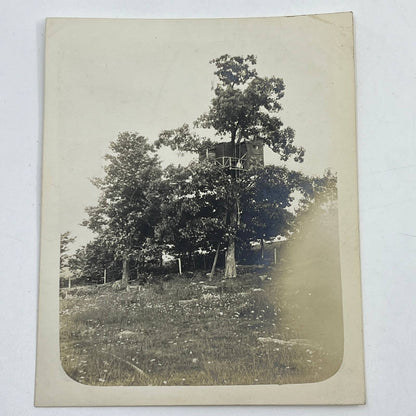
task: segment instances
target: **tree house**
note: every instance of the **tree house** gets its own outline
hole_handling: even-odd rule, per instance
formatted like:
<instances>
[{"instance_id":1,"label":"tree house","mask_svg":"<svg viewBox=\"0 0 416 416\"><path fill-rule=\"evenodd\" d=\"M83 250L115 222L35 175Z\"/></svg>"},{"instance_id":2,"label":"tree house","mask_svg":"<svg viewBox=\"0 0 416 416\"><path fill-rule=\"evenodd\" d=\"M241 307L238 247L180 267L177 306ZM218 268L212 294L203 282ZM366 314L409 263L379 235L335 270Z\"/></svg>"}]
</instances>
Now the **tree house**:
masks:
<instances>
[{"instance_id":1,"label":"tree house","mask_svg":"<svg viewBox=\"0 0 416 416\"><path fill-rule=\"evenodd\" d=\"M206 149L199 154L199 160L211 160L220 165L230 169L231 170L248 170L254 167L264 167L264 143L260 138L255 140L247 141L235 144L231 142L221 142L210 148Z\"/></svg>"}]
</instances>

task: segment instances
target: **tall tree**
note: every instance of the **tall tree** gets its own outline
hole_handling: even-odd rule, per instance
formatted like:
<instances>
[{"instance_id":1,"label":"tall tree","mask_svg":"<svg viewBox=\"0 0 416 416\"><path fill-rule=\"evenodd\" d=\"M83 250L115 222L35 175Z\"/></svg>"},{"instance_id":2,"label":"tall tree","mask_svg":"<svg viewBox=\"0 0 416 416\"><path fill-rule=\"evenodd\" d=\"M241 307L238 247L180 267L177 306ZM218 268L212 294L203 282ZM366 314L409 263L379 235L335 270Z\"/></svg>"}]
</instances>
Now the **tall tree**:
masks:
<instances>
[{"instance_id":1,"label":"tall tree","mask_svg":"<svg viewBox=\"0 0 416 416\"><path fill-rule=\"evenodd\" d=\"M161 221L157 227L157 232L160 242L170 253L191 259L192 255L196 253L215 251L219 244L224 245L225 236L233 231L224 225L224 221L232 203L230 199L231 179L225 169L206 161L202 163L192 163L186 167L169 165L165 171L165 179L168 183L169 191L161 207L162 213Z\"/></svg>"},{"instance_id":2,"label":"tall tree","mask_svg":"<svg viewBox=\"0 0 416 416\"><path fill-rule=\"evenodd\" d=\"M228 139L234 147L243 140L251 141L260 139L286 162L292 155L295 161L303 162L304 149L294 145L295 134L293 129L289 127L283 128L283 124L278 115L282 108L280 101L284 95L285 86L283 80L274 76L270 77L259 77L255 68L256 59L252 54L245 57L239 56L231 56L227 54L211 61L216 67L215 73L218 83L214 91L214 96L208 111L196 120L195 127L209 129L213 129L221 139ZM185 124L178 129L163 131L156 142L156 146L167 145L175 149L190 151L199 151L211 145L210 140L198 136L190 130L189 126ZM226 216L226 226L233 230L238 228L240 197L238 181L234 174L230 195L234 201ZM235 242L236 234L232 231L228 236L225 277L232 278L236 276L235 252Z\"/></svg>"},{"instance_id":3,"label":"tall tree","mask_svg":"<svg viewBox=\"0 0 416 416\"><path fill-rule=\"evenodd\" d=\"M313 233L318 231L322 234L334 232L338 235L338 206L337 183L337 175L328 169L324 172L323 176L316 176L309 178L309 188L307 193L304 198L300 201L296 214L296 222L293 228L294 232L293 236L296 240L300 236L304 238L308 232ZM326 241L334 240L327 237Z\"/></svg>"},{"instance_id":4,"label":"tall tree","mask_svg":"<svg viewBox=\"0 0 416 416\"><path fill-rule=\"evenodd\" d=\"M70 257L68 254L70 244L76 240L76 237L72 237L70 232L66 231L60 235L60 279L67 279L69 289L71 286L71 277L69 273L68 274L68 269Z\"/></svg>"},{"instance_id":5,"label":"tall tree","mask_svg":"<svg viewBox=\"0 0 416 416\"><path fill-rule=\"evenodd\" d=\"M263 168L256 168L248 172L244 172L241 176L240 211L240 225L238 235L239 239L247 243L262 240L269 240L277 236L284 236L293 229L293 223L295 219L295 215L291 206L295 199L294 195L296 190L302 197L305 205L309 199L309 189L310 179L298 172L291 171L284 167L270 165Z\"/></svg>"},{"instance_id":6,"label":"tall tree","mask_svg":"<svg viewBox=\"0 0 416 416\"><path fill-rule=\"evenodd\" d=\"M104 278L104 271L108 281L116 280L119 276L122 269L121 261L116 259L112 250L106 245L106 241L99 236L98 236L81 248L77 249L75 253L68 259L68 267L73 277L79 278L94 283L101 283Z\"/></svg>"},{"instance_id":7,"label":"tall tree","mask_svg":"<svg viewBox=\"0 0 416 416\"><path fill-rule=\"evenodd\" d=\"M153 239L155 226L160 220L160 200L162 181L162 173L160 162L153 146L142 136L136 133L124 132L119 135L116 141L111 142L110 147L112 153L105 155L106 164L104 178L94 178L93 183L101 192L97 206L87 207L88 218L83 224L87 226L97 234L113 252L116 259L121 260L123 265L122 278L122 285L127 286L129 278L131 263L142 264L146 261L146 248Z\"/></svg>"},{"instance_id":8,"label":"tall tree","mask_svg":"<svg viewBox=\"0 0 416 416\"><path fill-rule=\"evenodd\" d=\"M60 235L60 268L62 272L63 268L68 266L68 261L69 257L67 253L68 253L69 249L69 245L75 241L77 237L71 237L71 235L70 231L66 231Z\"/></svg>"}]
</instances>

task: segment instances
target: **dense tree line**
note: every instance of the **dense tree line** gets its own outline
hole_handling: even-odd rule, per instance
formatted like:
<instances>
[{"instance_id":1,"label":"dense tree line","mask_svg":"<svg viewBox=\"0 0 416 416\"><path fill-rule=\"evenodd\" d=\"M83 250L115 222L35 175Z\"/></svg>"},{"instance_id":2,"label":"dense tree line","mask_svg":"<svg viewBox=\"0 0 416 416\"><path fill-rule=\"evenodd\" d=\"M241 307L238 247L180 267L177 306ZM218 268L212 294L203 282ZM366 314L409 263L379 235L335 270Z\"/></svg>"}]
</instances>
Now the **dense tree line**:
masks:
<instances>
[{"instance_id":1,"label":"dense tree line","mask_svg":"<svg viewBox=\"0 0 416 416\"><path fill-rule=\"evenodd\" d=\"M93 180L101 192L98 204L87 208L88 217L83 224L95 232L97 237L67 259L65 250L65 261L76 276L95 282L102 281L105 269L108 281L119 279L122 275L126 283L129 278L141 277L147 270L161 265L163 253L182 259L183 264L193 266L196 259L204 255L211 263L217 248L224 252L231 235L235 239L238 251L249 247L251 243L270 240L277 236L287 236L295 232L303 215L316 200L322 210L336 199L336 177L330 173L314 178L280 167L271 165L242 172L238 180L233 179L228 170L209 161L193 162L186 167L171 165L162 170L155 150L145 138L134 133L122 133L111 146L113 154L105 158L109 161L104 179ZM227 215L234 205L235 192L239 194L239 204L236 224L227 223ZM298 210L291 209L295 193L299 195L297 199ZM128 156L129 162L123 159ZM147 154L142 153L147 148Z\"/></svg>"},{"instance_id":2,"label":"dense tree line","mask_svg":"<svg viewBox=\"0 0 416 416\"><path fill-rule=\"evenodd\" d=\"M254 167L248 170L235 171L207 160L191 162L187 167L170 165L163 170L157 152L160 147L168 146L175 150L197 153L213 145L213 140L202 136L186 124L176 129L163 131L153 145L139 133L123 132L110 145L110 153L105 156L106 164L104 177L94 179L93 184L101 191L97 205L87 208L88 218L82 223L96 234L96 238L66 261L73 272L89 280L98 280L106 269L110 280L120 278L125 286L133 274L139 277L152 266L161 266L164 255L169 254L191 264L198 256L207 255L210 259L221 250L226 252L225 277L236 277L235 257L238 250L257 241L270 240L279 235L286 236L295 231L298 212L291 207L297 194L298 211L306 210L326 186L337 182L335 176L329 173L320 178L306 177L300 173L276 166ZM233 57L225 55L212 61L218 81L209 110L195 121L196 129L213 129L221 141L228 140L233 144L260 139L285 161L292 155L297 162L303 162L304 149L294 145L294 132L290 127L284 128L277 114L282 108L279 101L283 96L285 87L280 77L259 77L255 68L255 56Z\"/></svg>"}]
</instances>

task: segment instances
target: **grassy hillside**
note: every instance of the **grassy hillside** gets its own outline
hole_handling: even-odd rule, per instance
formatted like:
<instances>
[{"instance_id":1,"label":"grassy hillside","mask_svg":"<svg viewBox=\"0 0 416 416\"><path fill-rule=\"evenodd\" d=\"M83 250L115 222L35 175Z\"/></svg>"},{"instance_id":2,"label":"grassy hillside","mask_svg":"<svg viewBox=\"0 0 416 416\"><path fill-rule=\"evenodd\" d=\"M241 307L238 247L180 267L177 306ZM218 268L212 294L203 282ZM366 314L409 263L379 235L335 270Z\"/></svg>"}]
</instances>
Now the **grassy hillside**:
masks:
<instances>
[{"instance_id":1,"label":"grassy hillside","mask_svg":"<svg viewBox=\"0 0 416 416\"><path fill-rule=\"evenodd\" d=\"M209 385L301 383L318 381L328 378L338 369L342 359L342 325L340 281L337 263L329 263L325 259L315 264L301 263L295 268L282 264L278 267L252 266L238 267L239 277L234 280L221 280L220 276L210 281L202 273L188 273L184 275L167 275L141 287L133 281L129 291L116 289L109 284L61 290L61 356L63 367L70 377L82 383L94 385Z\"/></svg>"}]
</instances>

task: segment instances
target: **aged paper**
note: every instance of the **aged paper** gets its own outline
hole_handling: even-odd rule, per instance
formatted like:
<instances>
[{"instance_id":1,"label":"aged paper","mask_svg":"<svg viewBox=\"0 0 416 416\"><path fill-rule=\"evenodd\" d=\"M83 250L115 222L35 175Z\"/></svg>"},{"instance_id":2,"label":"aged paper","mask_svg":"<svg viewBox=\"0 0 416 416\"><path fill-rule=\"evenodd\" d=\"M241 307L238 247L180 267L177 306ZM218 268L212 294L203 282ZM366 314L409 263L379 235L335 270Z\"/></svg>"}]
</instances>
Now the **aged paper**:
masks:
<instances>
[{"instance_id":1,"label":"aged paper","mask_svg":"<svg viewBox=\"0 0 416 416\"><path fill-rule=\"evenodd\" d=\"M353 32L352 12L320 15L269 18L173 20L50 18L46 24L45 101L38 338L35 405L41 406L221 405L290 404L361 404L365 402L359 248ZM217 176L210 191L200 189L214 165L238 195L222 207ZM291 192L270 206L271 193L251 204L247 188L283 186ZM145 204L158 196L153 204L163 211L146 216L144 209L123 229L126 220L138 212L137 203L128 205L138 190L146 190ZM110 220L123 195L113 196L127 183L130 154L135 180L126 203L130 217L121 210ZM138 140L143 149L158 143L155 166L135 152ZM209 194L216 194L218 203L206 215L196 209L196 194L204 204ZM264 212L285 213L276 228ZM186 212L190 201L200 216L198 222ZM212 212L224 210L219 228L200 224L219 224ZM267 184L255 182L267 170ZM272 125L274 110L283 126ZM190 136L186 150L177 143ZM284 185L272 181L280 175L286 179ZM186 123L192 131L175 130ZM257 103L265 93L270 101ZM104 156L112 151L119 159ZM225 97L235 100L228 107ZM235 243L229 243L236 228ZM184 178L182 186L173 178Z\"/></svg>"}]
</instances>

